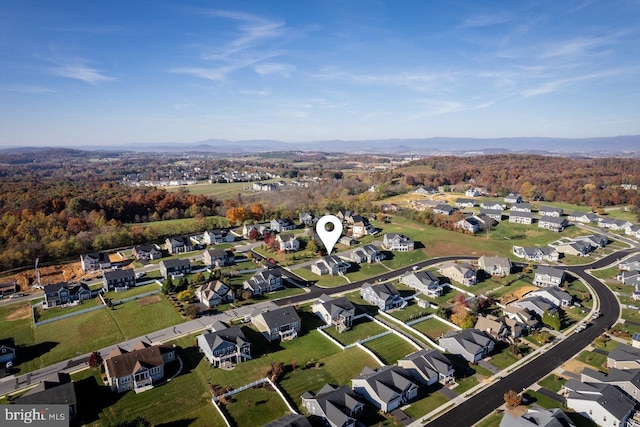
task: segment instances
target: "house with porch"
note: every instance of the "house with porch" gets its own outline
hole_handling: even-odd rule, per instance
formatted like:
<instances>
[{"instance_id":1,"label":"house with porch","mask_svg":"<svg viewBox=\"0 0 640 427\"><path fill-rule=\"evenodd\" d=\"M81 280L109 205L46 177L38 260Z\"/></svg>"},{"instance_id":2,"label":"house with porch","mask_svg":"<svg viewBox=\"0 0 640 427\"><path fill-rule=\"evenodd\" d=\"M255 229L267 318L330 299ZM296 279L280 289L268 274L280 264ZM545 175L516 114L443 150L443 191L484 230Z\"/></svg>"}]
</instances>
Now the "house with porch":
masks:
<instances>
[{"instance_id":1,"label":"house with porch","mask_svg":"<svg viewBox=\"0 0 640 427\"><path fill-rule=\"evenodd\" d=\"M350 264L344 261L338 257L334 255L335 256L328 256L324 257L310 266L310 271L318 275L343 275L347 271L350 266Z\"/></svg>"},{"instance_id":2,"label":"house with porch","mask_svg":"<svg viewBox=\"0 0 640 427\"><path fill-rule=\"evenodd\" d=\"M509 258L505 257L499 257L497 256L493 257L482 255L478 260L478 264L479 268L483 270L487 274L491 276L502 277L510 274L512 269L512 264Z\"/></svg>"},{"instance_id":3,"label":"house with porch","mask_svg":"<svg viewBox=\"0 0 640 427\"><path fill-rule=\"evenodd\" d=\"M424 295L432 298L436 298L444 294L444 289L440 282L439 278L435 274L427 270L422 271L413 271L407 272L400 276L399 282L404 285L424 294Z\"/></svg>"},{"instance_id":4,"label":"house with porch","mask_svg":"<svg viewBox=\"0 0 640 427\"><path fill-rule=\"evenodd\" d=\"M155 383L163 379L165 374L165 364L175 360L175 347L167 344L159 345L152 345L141 340L132 350L128 351L120 347L116 347L104 360L105 374L105 382L110 386L111 390L119 393L134 389L137 393L152 389Z\"/></svg>"},{"instance_id":5,"label":"house with porch","mask_svg":"<svg viewBox=\"0 0 640 427\"><path fill-rule=\"evenodd\" d=\"M215 248L203 251L202 256L203 263L208 266L215 267L223 267L229 265L233 265L235 262L235 254L230 250Z\"/></svg>"},{"instance_id":6,"label":"house with porch","mask_svg":"<svg viewBox=\"0 0 640 427\"><path fill-rule=\"evenodd\" d=\"M209 308L214 308L224 303L233 302L235 297L232 289L225 283L219 280L214 280L198 287L195 292L195 296L197 300Z\"/></svg>"},{"instance_id":7,"label":"house with porch","mask_svg":"<svg viewBox=\"0 0 640 427\"><path fill-rule=\"evenodd\" d=\"M538 265L535 270L535 274L533 284L540 287L561 286L565 276L565 271L561 269L543 265Z\"/></svg>"},{"instance_id":8,"label":"house with porch","mask_svg":"<svg viewBox=\"0 0 640 427\"><path fill-rule=\"evenodd\" d=\"M279 271L275 270L265 269L257 272L250 278L243 282L243 289L251 292L252 296L256 296L282 289L284 289L284 286L282 276Z\"/></svg>"},{"instance_id":9,"label":"house with porch","mask_svg":"<svg viewBox=\"0 0 640 427\"><path fill-rule=\"evenodd\" d=\"M360 290L360 294L363 299L373 305L377 306L380 311L386 311L395 308L402 307L407 305L406 301L402 298L398 290L391 283L383 283L373 284L366 282L368 283L363 284Z\"/></svg>"},{"instance_id":10,"label":"house with porch","mask_svg":"<svg viewBox=\"0 0 640 427\"><path fill-rule=\"evenodd\" d=\"M419 386L408 371L404 368L400 366L390 366L386 365L373 370L365 367L359 377L352 379L352 389L357 393L363 396L378 409L385 413L388 413L399 407L404 405L416 398L419 390Z\"/></svg>"},{"instance_id":11,"label":"house with porch","mask_svg":"<svg viewBox=\"0 0 640 427\"><path fill-rule=\"evenodd\" d=\"M313 305L312 308L313 313L315 314L324 321L326 325L335 326L338 332L341 333L351 328L355 314L355 306L345 297L333 298L323 293Z\"/></svg>"},{"instance_id":12,"label":"house with porch","mask_svg":"<svg viewBox=\"0 0 640 427\"><path fill-rule=\"evenodd\" d=\"M136 286L135 273L133 269L117 269L119 270L105 271L103 274L103 290L106 292L117 290L115 291L125 290Z\"/></svg>"},{"instance_id":13,"label":"house with porch","mask_svg":"<svg viewBox=\"0 0 640 427\"><path fill-rule=\"evenodd\" d=\"M237 326L229 327L220 321L216 321L212 325L209 332L205 332L197 337L198 346L205 357L213 367L229 367L251 359L251 344L246 338L241 328Z\"/></svg>"},{"instance_id":14,"label":"house with porch","mask_svg":"<svg viewBox=\"0 0 640 427\"><path fill-rule=\"evenodd\" d=\"M193 244L190 238L186 236L175 236L169 237L165 240L165 249L171 254L189 252L194 250Z\"/></svg>"},{"instance_id":15,"label":"house with porch","mask_svg":"<svg viewBox=\"0 0 640 427\"><path fill-rule=\"evenodd\" d=\"M444 336L439 339L439 345L447 351L451 353L459 355L471 363L476 363L489 355L495 349L495 343L491 337L485 332L474 328L457 331L453 331L449 330Z\"/></svg>"},{"instance_id":16,"label":"house with porch","mask_svg":"<svg viewBox=\"0 0 640 427\"><path fill-rule=\"evenodd\" d=\"M466 286L471 286L477 284L477 275L475 267L469 263L463 262L464 263L447 262L439 269L439 273L453 281L460 283Z\"/></svg>"},{"instance_id":17,"label":"house with porch","mask_svg":"<svg viewBox=\"0 0 640 427\"><path fill-rule=\"evenodd\" d=\"M162 252L160 247L154 244L149 245L140 245L136 246L132 249L132 253L136 260L153 260L162 258Z\"/></svg>"},{"instance_id":18,"label":"house with porch","mask_svg":"<svg viewBox=\"0 0 640 427\"><path fill-rule=\"evenodd\" d=\"M383 248L387 250L394 251L406 252L414 250L414 241L406 236L401 234L393 233L388 233L384 235L383 242Z\"/></svg>"},{"instance_id":19,"label":"house with porch","mask_svg":"<svg viewBox=\"0 0 640 427\"><path fill-rule=\"evenodd\" d=\"M299 250L300 244L296 237L293 233L281 233L276 236L276 241L278 245L279 250L287 252L294 252Z\"/></svg>"},{"instance_id":20,"label":"house with porch","mask_svg":"<svg viewBox=\"0 0 640 427\"><path fill-rule=\"evenodd\" d=\"M301 397L303 406L309 414L320 419L324 425L344 427L355 427L359 425L358 419L364 412L364 404L361 396L353 391L347 386L338 387L330 384L325 384L316 395L309 391L305 392Z\"/></svg>"},{"instance_id":21,"label":"house with porch","mask_svg":"<svg viewBox=\"0 0 640 427\"><path fill-rule=\"evenodd\" d=\"M45 295L45 299L42 303L42 308L49 308L76 302L80 302L91 299L91 292L86 283L59 282L55 284L45 285L43 289Z\"/></svg>"},{"instance_id":22,"label":"house with porch","mask_svg":"<svg viewBox=\"0 0 640 427\"><path fill-rule=\"evenodd\" d=\"M294 307L284 307L264 312L258 312L253 314L251 318L251 322L265 337L268 341L281 340L286 341L296 338L301 329L301 319L296 311Z\"/></svg>"},{"instance_id":23,"label":"house with porch","mask_svg":"<svg viewBox=\"0 0 640 427\"><path fill-rule=\"evenodd\" d=\"M405 356L397 361L398 366L402 367L407 370L416 381L422 385L427 386L437 383L446 384L453 383L455 380L454 374L455 374L453 363L439 351L431 349L423 349Z\"/></svg>"},{"instance_id":24,"label":"house with porch","mask_svg":"<svg viewBox=\"0 0 640 427\"><path fill-rule=\"evenodd\" d=\"M94 252L80 255L81 268L83 272L98 270L103 270L111 268L111 262L108 253L104 252Z\"/></svg>"},{"instance_id":25,"label":"house with porch","mask_svg":"<svg viewBox=\"0 0 640 427\"><path fill-rule=\"evenodd\" d=\"M356 249L352 250L347 256L349 260L353 262L358 264L367 263L372 263L380 261L384 259L385 257L376 246L369 244Z\"/></svg>"},{"instance_id":26,"label":"house with porch","mask_svg":"<svg viewBox=\"0 0 640 427\"><path fill-rule=\"evenodd\" d=\"M162 276L165 280L170 277L173 278L183 277L183 276L191 273L191 264L189 259L170 259L159 262L160 272Z\"/></svg>"}]
</instances>

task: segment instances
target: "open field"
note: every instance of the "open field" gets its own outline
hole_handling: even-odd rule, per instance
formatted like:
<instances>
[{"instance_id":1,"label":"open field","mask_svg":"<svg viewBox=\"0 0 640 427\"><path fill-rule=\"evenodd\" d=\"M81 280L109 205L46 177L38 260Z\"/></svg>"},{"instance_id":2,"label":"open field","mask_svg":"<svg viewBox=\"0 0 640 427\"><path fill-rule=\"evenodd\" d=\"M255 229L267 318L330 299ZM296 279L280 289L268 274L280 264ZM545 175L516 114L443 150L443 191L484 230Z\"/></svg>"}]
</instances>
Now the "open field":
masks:
<instances>
[{"instance_id":1,"label":"open field","mask_svg":"<svg viewBox=\"0 0 640 427\"><path fill-rule=\"evenodd\" d=\"M255 425L256 420L260 420L260 423L267 423L279 418L289 413L289 411L285 403L277 392L269 387L260 387L246 390L231 397L228 404L224 406L224 409L236 426L248 426Z\"/></svg>"},{"instance_id":2,"label":"open field","mask_svg":"<svg viewBox=\"0 0 640 427\"><path fill-rule=\"evenodd\" d=\"M395 365L398 359L400 359L411 353L418 351L418 349L403 339L392 333L368 342L364 344L364 345L375 353L385 365Z\"/></svg>"},{"instance_id":3,"label":"open field","mask_svg":"<svg viewBox=\"0 0 640 427\"><path fill-rule=\"evenodd\" d=\"M452 327L434 318L430 318L412 325L411 327L415 329L429 337L433 341L437 343L440 336L444 335L448 330L455 330Z\"/></svg>"},{"instance_id":4,"label":"open field","mask_svg":"<svg viewBox=\"0 0 640 427\"><path fill-rule=\"evenodd\" d=\"M355 320L352 328L341 333L337 332L335 328L331 327L326 328L322 330L343 345L349 345L369 337L385 332L387 330L375 322L366 317L362 317Z\"/></svg>"},{"instance_id":5,"label":"open field","mask_svg":"<svg viewBox=\"0 0 640 427\"><path fill-rule=\"evenodd\" d=\"M89 300L85 300L82 304L75 305L67 307L54 307L46 309L43 309L40 304L35 304L35 309L38 314L37 318L38 322L54 318L71 313L72 313L99 306L103 304L102 303L99 298L94 298Z\"/></svg>"}]
</instances>

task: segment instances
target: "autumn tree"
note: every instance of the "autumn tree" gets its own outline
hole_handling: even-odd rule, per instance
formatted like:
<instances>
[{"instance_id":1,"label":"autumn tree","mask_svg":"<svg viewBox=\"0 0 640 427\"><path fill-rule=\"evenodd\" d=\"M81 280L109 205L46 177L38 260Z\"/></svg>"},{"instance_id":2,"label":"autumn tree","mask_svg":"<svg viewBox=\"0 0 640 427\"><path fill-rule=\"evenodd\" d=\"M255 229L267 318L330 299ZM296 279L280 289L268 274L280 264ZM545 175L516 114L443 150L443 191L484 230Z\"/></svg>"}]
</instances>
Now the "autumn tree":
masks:
<instances>
[{"instance_id":1,"label":"autumn tree","mask_svg":"<svg viewBox=\"0 0 640 427\"><path fill-rule=\"evenodd\" d=\"M263 205L260 203L253 203L250 207L250 211L252 218L258 221L264 220L263 219L265 214L265 210Z\"/></svg>"},{"instance_id":2,"label":"autumn tree","mask_svg":"<svg viewBox=\"0 0 640 427\"><path fill-rule=\"evenodd\" d=\"M511 409L515 408L521 404L522 400L521 396L517 394L514 390L510 390L506 393L505 393L503 397L507 408Z\"/></svg>"},{"instance_id":3,"label":"autumn tree","mask_svg":"<svg viewBox=\"0 0 640 427\"><path fill-rule=\"evenodd\" d=\"M468 308L468 304L465 295L461 293L459 293L456 298L453 308L452 307L451 321L463 329L467 329L472 327L475 323L475 319L473 315L469 312Z\"/></svg>"},{"instance_id":4,"label":"autumn tree","mask_svg":"<svg viewBox=\"0 0 640 427\"><path fill-rule=\"evenodd\" d=\"M314 254L315 254L318 252L319 248L317 242L313 239L312 239L308 241L306 245L306 250L311 253Z\"/></svg>"},{"instance_id":5,"label":"autumn tree","mask_svg":"<svg viewBox=\"0 0 640 427\"><path fill-rule=\"evenodd\" d=\"M95 351L91 353L89 357L88 362L89 367L94 368L98 367L102 362L102 358L99 352Z\"/></svg>"},{"instance_id":6,"label":"autumn tree","mask_svg":"<svg viewBox=\"0 0 640 427\"><path fill-rule=\"evenodd\" d=\"M240 206L238 207L232 207L228 209L226 215L229 220L231 224L238 224L243 222L247 217L247 213L244 207Z\"/></svg>"}]
</instances>

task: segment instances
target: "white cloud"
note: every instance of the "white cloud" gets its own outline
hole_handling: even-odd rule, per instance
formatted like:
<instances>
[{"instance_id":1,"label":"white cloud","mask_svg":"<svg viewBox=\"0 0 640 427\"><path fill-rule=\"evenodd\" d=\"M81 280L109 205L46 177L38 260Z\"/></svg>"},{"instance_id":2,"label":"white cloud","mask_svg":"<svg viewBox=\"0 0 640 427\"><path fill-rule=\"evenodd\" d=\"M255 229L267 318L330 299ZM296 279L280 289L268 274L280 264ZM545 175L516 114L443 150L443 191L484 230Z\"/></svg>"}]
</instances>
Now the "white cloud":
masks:
<instances>
[{"instance_id":1,"label":"white cloud","mask_svg":"<svg viewBox=\"0 0 640 427\"><path fill-rule=\"evenodd\" d=\"M184 74L202 78L205 79L215 81L221 81L225 79L228 71L231 71L227 68L209 69L208 68L196 67L188 68L190 67L183 67L181 68L176 68L168 70L170 73L179 74Z\"/></svg>"},{"instance_id":2,"label":"white cloud","mask_svg":"<svg viewBox=\"0 0 640 427\"><path fill-rule=\"evenodd\" d=\"M105 75L100 71L80 63L78 64L70 64L50 69L51 72L56 75L72 79L79 80L92 84L116 80L115 78Z\"/></svg>"},{"instance_id":3,"label":"white cloud","mask_svg":"<svg viewBox=\"0 0 640 427\"><path fill-rule=\"evenodd\" d=\"M290 64L276 63L263 63L257 64L254 68L255 72L263 76L275 74L279 75L289 78L292 72L296 71L296 67Z\"/></svg>"},{"instance_id":4,"label":"white cloud","mask_svg":"<svg viewBox=\"0 0 640 427\"><path fill-rule=\"evenodd\" d=\"M494 14L490 15L479 15L468 18L463 21L458 27L465 28L486 27L505 23L510 22L512 19L509 14Z\"/></svg>"}]
</instances>

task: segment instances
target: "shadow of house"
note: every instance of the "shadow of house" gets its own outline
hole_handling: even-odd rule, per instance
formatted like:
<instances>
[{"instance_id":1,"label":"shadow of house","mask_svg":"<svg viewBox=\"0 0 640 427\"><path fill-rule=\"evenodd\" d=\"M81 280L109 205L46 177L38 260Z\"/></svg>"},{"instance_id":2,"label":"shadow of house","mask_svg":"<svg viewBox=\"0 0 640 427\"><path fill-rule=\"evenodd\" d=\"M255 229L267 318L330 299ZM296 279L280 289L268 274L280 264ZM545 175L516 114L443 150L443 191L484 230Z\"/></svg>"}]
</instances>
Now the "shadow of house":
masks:
<instances>
[{"instance_id":1,"label":"shadow of house","mask_svg":"<svg viewBox=\"0 0 640 427\"><path fill-rule=\"evenodd\" d=\"M198 419L192 418L184 418L186 419L182 419L169 422L160 424L156 424L156 427L187 427L197 420Z\"/></svg>"},{"instance_id":2,"label":"shadow of house","mask_svg":"<svg viewBox=\"0 0 640 427\"><path fill-rule=\"evenodd\" d=\"M264 355L276 352L283 350L279 340L270 342L265 339L263 334L250 326L245 325L241 327L241 329L245 336L247 341L251 343L251 353L253 358L256 359Z\"/></svg>"},{"instance_id":3,"label":"shadow of house","mask_svg":"<svg viewBox=\"0 0 640 427\"><path fill-rule=\"evenodd\" d=\"M77 416L78 425L85 425L99 420L99 414L109 407L117 403L124 394L116 393L112 393L109 386L102 385L102 381L99 378L100 372L95 370L94 375L75 382L78 404L78 418Z\"/></svg>"},{"instance_id":4,"label":"shadow of house","mask_svg":"<svg viewBox=\"0 0 640 427\"><path fill-rule=\"evenodd\" d=\"M197 343L195 346L183 348L179 347L176 348L177 352L177 356L179 356L182 361L182 369L179 375L180 376L191 373L193 369L195 369L204 357L202 353L198 350ZM174 372L175 372L173 363L169 363L167 367L168 371L167 373L167 377L171 378ZM175 369L179 368L177 365Z\"/></svg>"},{"instance_id":5,"label":"shadow of house","mask_svg":"<svg viewBox=\"0 0 640 427\"><path fill-rule=\"evenodd\" d=\"M46 341L41 343L40 343L29 346L19 346L16 352L17 354L16 359L19 363L18 366L13 366L20 371L20 364L36 359L47 353L57 346L59 342Z\"/></svg>"}]
</instances>

